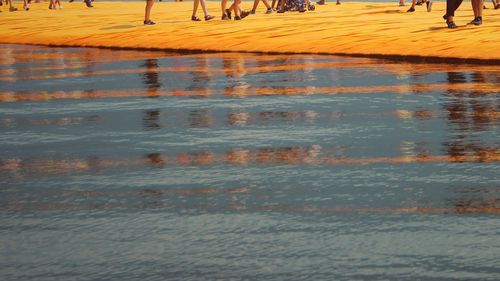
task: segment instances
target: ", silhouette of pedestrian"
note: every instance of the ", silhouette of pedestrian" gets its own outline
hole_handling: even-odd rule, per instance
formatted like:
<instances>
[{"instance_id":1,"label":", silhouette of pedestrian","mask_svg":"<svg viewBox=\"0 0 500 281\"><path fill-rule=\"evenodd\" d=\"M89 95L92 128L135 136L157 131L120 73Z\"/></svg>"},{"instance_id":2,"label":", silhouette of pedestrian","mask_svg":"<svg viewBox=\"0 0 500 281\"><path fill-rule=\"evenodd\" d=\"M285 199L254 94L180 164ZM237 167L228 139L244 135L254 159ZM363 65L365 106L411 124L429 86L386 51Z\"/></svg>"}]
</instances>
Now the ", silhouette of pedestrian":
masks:
<instances>
[{"instance_id":1,"label":", silhouette of pedestrian","mask_svg":"<svg viewBox=\"0 0 500 281\"><path fill-rule=\"evenodd\" d=\"M93 7L92 1L94 0L84 0L84 2L86 5L86 6L90 8ZM70 0L67 2L71 3L75 1L74 0Z\"/></svg>"},{"instance_id":2,"label":", silhouette of pedestrian","mask_svg":"<svg viewBox=\"0 0 500 281\"><path fill-rule=\"evenodd\" d=\"M199 5L200 3L204 13L204 18L207 22L208 21L214 18L213 16L209 15L207 10L206 7L206 1L204 0L194 0L193 5L193 11L191 19L193 21L201 21L201 19L196 16L196 13Z\"/></svg>"},{"instance_id":3,"label":", silhouette of pedestrian","mask_svg":"<svg viewBox=\"0 0 500 281\"><path fill-rule=\"evenodd\" d=\"M416 0L412 0L412 6L406 11L409 12L415 12L415 6L417 5L421 5L425 3L426 4L427 12L431 12L432 8L432 4L431 0L425 0L416 2L418 1Z\"/></svg>"},{"instance_id":4,"label":", silhouette of pedestrian","mask_svg":"<svg viewBox=\"0 0 500 281\"><path fill-rule=\"evenodd\" d=\"M267 9L266 14L271 14L273 11L273 9L269 3L268 0L262 0L262 1L265 5ZM256 12L257 7L261 0L254 0L254 2L252 10L251 9L250 14L255 14Z\"/></svg>"},{"instance_id":5,"label":", silhouette of pedestrian","mask_svg":"<svg viewBox=\"0 0 500 281\"><path fill-rule=\"evenodd\" d=\"M474 19L468 24L472 24L477 26L482 25L482 14L484 6L484 4L483 0L471 0L471 2L474 14Z\"/></svg>"},{"instance_id":6,"label":", silhouette of pedestrian","mask_svg":"<svg viewBox=\"0 0 500 281\"><path fill-rule=\"evenodd\" d=\"M155 23L150 19L150 15L152 7L154 3L154 0L146 0L145 14L144 25L154 25Z\"/></svg>"}]
</instances>

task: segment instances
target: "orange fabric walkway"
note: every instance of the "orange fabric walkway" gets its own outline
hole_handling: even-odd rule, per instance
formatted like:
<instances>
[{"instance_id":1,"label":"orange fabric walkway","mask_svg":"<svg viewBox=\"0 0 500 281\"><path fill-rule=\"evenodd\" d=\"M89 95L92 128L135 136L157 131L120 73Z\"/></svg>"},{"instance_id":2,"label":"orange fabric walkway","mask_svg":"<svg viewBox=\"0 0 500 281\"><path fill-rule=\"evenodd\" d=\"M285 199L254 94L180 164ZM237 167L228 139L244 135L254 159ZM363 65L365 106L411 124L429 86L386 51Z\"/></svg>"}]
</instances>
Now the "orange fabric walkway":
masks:
<instances>
[{"instance_id":1,"label":"orange fabric walkway","mask_svg":"<svg viewBox=\"0 0 500 281\"><path fill-rule=\"evenodd\" d=\"M264 15L265 7L261 2L257 14L240 21L220 21L220 2L208 2L209 12L217 18L208 22L190 22L192 2L154 3L152 18L158 25L146 27L142 24L145 2L96 2L94 8L88 9L82 2L64 3L64 10L48 10L48 3L33 3L30 11L9 12L5 6L1 6L0 43L56 45L175 50L267 52L292 53L313 53L404 57L409 58L421 57L428 58L483 60L488 63L500 64L500 10L489 9L484 11L484 24L479 27L465 25L473 18L470 2L464 2L454 18L460 29L447 30L443 18L445 2L434 3L432 13L426 13L424 6L418 6L414 14L405 13L409 6L399 7L397 1L383 3L367 2L349 2L338 6L333 3L316 7L316 11L300 14L296 12ZM244 8L250 9L253 2L244 2ZM202 19L203 14L200 6L198 14ZM15 2L21 9L22 2Z\"/></svg>"}]
</instances>

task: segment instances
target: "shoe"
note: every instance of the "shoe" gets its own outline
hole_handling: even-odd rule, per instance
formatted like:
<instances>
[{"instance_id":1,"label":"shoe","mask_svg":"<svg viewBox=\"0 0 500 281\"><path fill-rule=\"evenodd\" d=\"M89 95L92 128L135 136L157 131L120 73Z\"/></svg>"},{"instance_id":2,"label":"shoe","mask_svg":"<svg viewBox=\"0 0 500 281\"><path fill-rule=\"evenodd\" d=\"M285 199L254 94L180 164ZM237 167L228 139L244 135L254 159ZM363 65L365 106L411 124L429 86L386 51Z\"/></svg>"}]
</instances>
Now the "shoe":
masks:
<instances>
[{"instance_id":1,"label":"shoe","mask_svg":"<svg viewBox=\"0 0 500 281\"><path fill-rule=\"evenodd\" d=\"M408 14L410 12L415 12L415 8L413 7L409 7L411 8L407 10Z\"/></svg>"},{"instance_id":2,"label":"shoe","mask_svg":"<svg viewBox=\"0 0 500 281\"><path fill-rule=\"evenodd\" d=\"M144 25L155 25L156 23L150 20L146 20L145 22L144 20Z\"/></svg>"},{"instance_id":3,"label":"shoe","mask_svg":"<svg viewBox=\"0 0 500 281\"><path fill-rule=\"evenodd\" d=\"M500 4L498 4L493 8L496 9L500 9Z\"/></svg>"},{"instance_id":4,"label":"shoe","mask_svg":"<svg viewBox=\"0 0 500 281\"><path fill-rule=\"evenodd\" d=\"M23 8L25 11L29 11L30 8L27 6L23 6Z\"/></svg>"},{"instance_id":5,"label":"shoe","mask_svg":"<svg viewBox=\"0 0 500 281\"><path fill-rule=\"evenodd\" d=\"M10 7L9 10L11 12L19 10L15 7Z\"/></svg>"},{"instance_id":6,"label":"shoe","mask_svg":"<svg viewBox=\"0 0 500 281\"><path fill-rule=\"evenodd\" d=\"M254 10L250 10L250 14L255 14L257 12Z\"/></svg>"},{"instance_id":7,"label":"shoe","mask_svg":"<svg viewBox=\"0 0 500 281\"><path fill-rule=\"evenodd\" d=\"M250 13L246 11L242 11L240 16L241 18L242 19L248 16L249 14L250 16Z\"/></svg>"},{"instance_id":8,"label":"shoe","mask_svg":"<svg viewBox=\"0 0 500 281\"><path fill-rule=\"evenodd\" d=\"M432 6L433 2L429 1L427 1L426 4L427 8L427 12L431 12L432 10Z\"/></svg>"},{"instance_id":9,"label":"shoe","mask_svg":"<svg viewBox=\"0 0 500 281\"><path fill-rule=\"evenodd\" d=\"M223 14L221 18L221 20L230 20L230 19L227 14Z\"/></svg>"},{"instance_id":10,"label":"shoe","mask_svg":"<svg viewBox=\"0 0 500 281\"><path fill-rule=\"evenodd\" d=\"M482 25L482 17L477 17L468 24L472 24L478 26Z\"/></svg>"},{"instance_id":11,"label":"shoe","mask_svg":"<svg viewBox=\"0 0 500 281\"><path fill-rule=\"evenodd\" d=\"M193 21L201 21L201 19L196 16L192 16L191 19Z\"/></svg>"},{"instance_id":12,"label":"shoe","mask_svg":"<svg viewBox=\"0 0 500 281\"><path fill-rule=\"evenodd\" d=\"M243 19L239 16L236 16L235 15L234 20L240 20Z\"/></svg>"},{"instance_id":13,"label":"shoe","mask_svg":"<svg viewBox=\"0 0 500 281\"><path fill-rule=\"evenodd\" d=\"M447 22L447 27L450 29L454 29L458 27L453 21L447 21L446 24Z\"/></svg>"},{"instance_id":14,"label":"shoe","mask_svg":"<svg viewBox=\"0 0 500 281\"><path fill-rule=\"evenodd\" d=\"M272 8L268 8L270 9L266 9L268 10L264 13L267 14L272 14L273 13L273 9Z\"/></svg>"},{"instance_id":15,"label":"shoe","mask_svg":"<svg viewBox=\"0 0 500 281\"><path fill-rule=\"evenodd\" d=\"M204 17L205 21L208 21L214 19L214 16L208 15Z\"/></svg>"},{"instance_id":16,"label":"shoe","mask_svg":"<svg viewBox=\"0 0 500 281\"><path fill-rule=\"evenodd\" d=\"M310 11L314 11L315 10L315 6L313 4L309 4L308 6L308 10Z\"/></svg>"},{"instance_id":17,"label":"shoe","mask_svg":"<svg viewBox=\"0 0 500 281\"><path fill-rule=\"evenodd\" d=\"M94 7L93 6L90 0L84 0L85 3L88 8Z\"/></svg>"},{"instance_id":18,"label":"shoe","mask_svg":"<svg viewBox=\"0 0 500 281\"><path fill-rule=\"evenodd\" d=\"M285 13L285 10L284 9L282 10L283 9L278 9L276 13Z\"/></svg>"},{"instance_id":19,"label":"shoe","mask_svg":"<svg viewBox=\"0 0 500 281\"><path fill-rule=\"evenodd\" d=\"M230 21L231 18L231 11L229 9L225 9L225 13Z\"/></svg>"}]
</instances>

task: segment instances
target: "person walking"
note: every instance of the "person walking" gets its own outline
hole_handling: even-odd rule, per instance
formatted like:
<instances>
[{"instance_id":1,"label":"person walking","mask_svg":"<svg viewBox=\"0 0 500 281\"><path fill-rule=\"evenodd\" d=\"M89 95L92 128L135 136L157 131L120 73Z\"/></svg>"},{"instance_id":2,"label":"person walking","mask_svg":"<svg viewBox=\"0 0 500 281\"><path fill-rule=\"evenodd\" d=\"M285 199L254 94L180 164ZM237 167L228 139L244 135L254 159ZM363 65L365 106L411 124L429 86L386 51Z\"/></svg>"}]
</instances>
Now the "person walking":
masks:
<instances>
[{"instance_id":1,"label":"person walking","mask_svg":"<svg viewBox=\"0 0 500 281\"><path fill-rule=\"evenodd\" d=\"M273 11L273 9L269 3L268 0L262 0L267 9L268 10L264 13L267 14L271 14ZM254 2L252 10L251 9L250 14L255 14L256 12L256 10L261 0L254 0Z\"/></svg>"},{"instance_id":2,"label":"person walking","mask_svg":"<svg viewBox=\"0 0 500 281\"><path fill-rule=\"evenodd\" d=\"M471 2L474 14L474 19L468 24L472 24L478 26L482 25L482 15L484 4L483 0L471 0Z\"/></svg>"},{"instance_id":3,"label":"person walking","mask_svg":"<svg viewBox=\"0 0 500 281\"><path fill-rule=\"evenodd\" d=\"M427 12L431 12L432 8L432 4L433 4L431 0L426 0L422 1L412 0L412 4L410 8L407 11L408 13L413 12L415 12L415 6L418 5L422 5L424 3L426 4Z\"/></svg>"},{"instance_id":4,"label":"person walking","mask_svg":"<svg viewBox=\"0 0 500 281\"><path fill-rule=\"evenodd\" d=\"M145 15L144 21L144 25L155 25L155 21L154 23L150 18L150 15L152 7L154 4L154 0L146 0Z\"/></svg>"},{"instance_id":5,"label":"person walking","mask_svg":"<svg viewBox=\"0 0 500 281\"><path fill-rule=\"evenodd\" d=\"M200 3L204 13L204 17L205 21L208 21L214 18L214 17L208 14L206 7L206 1L204 0L194 0L193 5L193 11L191 19L193 21L201 21L201 19L196 16L196 13L199 5Z\"/></svg>"}]
</instances>

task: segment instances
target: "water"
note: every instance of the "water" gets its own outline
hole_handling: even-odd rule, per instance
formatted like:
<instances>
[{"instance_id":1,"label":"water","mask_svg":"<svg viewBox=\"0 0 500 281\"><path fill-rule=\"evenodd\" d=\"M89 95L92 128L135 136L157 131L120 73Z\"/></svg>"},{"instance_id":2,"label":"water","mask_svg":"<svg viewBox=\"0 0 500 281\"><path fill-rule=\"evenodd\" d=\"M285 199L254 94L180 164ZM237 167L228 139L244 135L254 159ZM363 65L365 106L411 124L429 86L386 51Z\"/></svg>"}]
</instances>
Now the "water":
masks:
<instances>
[{"instance_id":1,"label":"water","mask_svg":"<svg viewBox=\"0 0 500 281\"><path fill-rule=\"evenodd\" d=\"M0 45L0 280L134 280L265 279L288 280L500 280L500 179L499 175L500 149L500 66L488 65L410 63L361 58L303 55L195 54Z\"/></svg>"}]
</instances>

